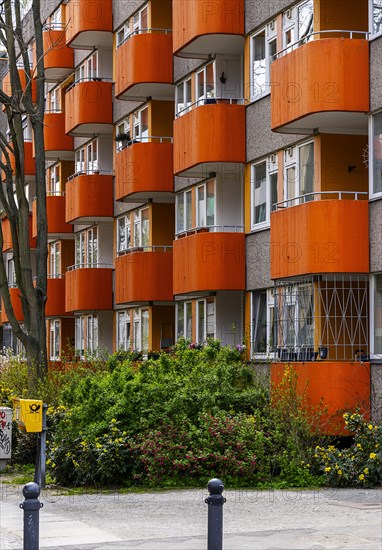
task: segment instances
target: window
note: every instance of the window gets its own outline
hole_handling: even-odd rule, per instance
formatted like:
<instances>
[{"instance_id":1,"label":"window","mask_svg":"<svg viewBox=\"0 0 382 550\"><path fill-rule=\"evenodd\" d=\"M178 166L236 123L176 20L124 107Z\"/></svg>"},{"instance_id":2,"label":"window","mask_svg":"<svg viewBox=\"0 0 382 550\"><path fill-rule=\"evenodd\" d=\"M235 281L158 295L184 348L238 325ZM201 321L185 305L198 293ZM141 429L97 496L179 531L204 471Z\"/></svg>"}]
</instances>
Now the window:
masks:
<instances>
[{"instance_id":1,"label":"window","mask_svg":"<svg viewBox=\"0 0 382 550\"><path fill-rule=\"evenodd\" d=\"M176 196L176 223L177 233L181 233L188 230L192 228L192 192L193 191L190 190L180 193Z\"/></svg>"},{"instance_id":2,"label":"window","mask_svg":"<svg viewBox=\"0 0 382 550\"><path fill-rule=\"evenodd\" d=\"M60 165L59 163L50 167L49 171L48 190L48 195L61 195L60 182Z\"/></svg>"},{"instance_id":3,"label":"window","mask_svg":"<svg viewBox=\"0 0 382 550\"><path fill-rule=\"evenodd\" d=\"M98 52L94 51L89 57L85 59L83 63L76 68L75 73L75 82L79 82L85 80L91 80L98 77Z\"/></svg>"},{"instance_id":4,"label":"window","mask_svg":"<svg viewBox=\"0 0 382 550\"><path fill-rule=\"evenodd\" d=\"M313 0L308 0L283 12L283 49L286 48L286 52L291 51L293 45L298 42L298 46L310 40L313 29Z\"/></svg>"},{"instance_id":5,"label":"window","mask_svg":"<svg viewBox=\"0 0 382 550\"><path fill-rule=\"evenodd\" d=\"M17 286L16 280L15 267L14 263L14 259L10 259L9 261L8 259L8 286L11 288L13 288Z\"/></svg>"},{"instance_id":6,"label":"window","mask_svg":"<svg viewBox=\"0 0 382 550\"><path fill-rule=\"evenodd\" d=\"M369 161L371 169L369 172L371 181L370 182L370 192L371 196L381 196L382 192L382 111L371 117L370 141L369 146L369 154L370 158Z\"/></svg>"},{"instance_id":7,"label":"window","mask_svg":"<svg viewBox=\"0 0 382 550\"><path fill-rule=\"evenodd\" d=\"M274 206L277 202L277 182L278 178L277 167L277 155L272 155L266 159L253 165L251 177L252 182L251 186L252 190L252 201L251 224L252 228L259 229L269 225L270 219L270 213L274 208Z\"/></svg>"},{"instance_id":8,"label":"window","mask_svg":"<svg viewBox=\"0 0 382 550\"><path fill-rule=\"evenodd\" d=\"M51 90L50 90L48 94L47 95L47 111L50 112L61 112L61 93L62 95L61 87L57 87Z\"/></svg>"},{"instance_id":9,"label":"window","mask_svg":"<svg viewBox=\"0 0 382 550\"><path fill-rule=\"evenodd\" d=\"M372 314L371 333L372 351L374 355L382 356L382 273L378 273L372 277L372 290L371 294L372 300L372 309L371 307Z\"/></svg>"},{"instance_id":10,"label":"window","mask_svg":"<svg viewBox=\"0 0 382 550\"><path fill-rule=\"evenodd\" d=\"M98 320L97 316L91 315L84 315L75 318L75 340L76 354L83 358L85 355L93 356L97 354L98 346Z\"/></svg>"},{"instance_id":11,"label":"window","mask_svg":"<svg viewBox=\"0 0 382 550\"><path fill-rule=\"evenodd\" d=\"M370 31L372 35L377 35L382 33L382 0L369 0L370 26Z\"/></svg>"},{"instance_id":12,"label":"window","mask_svg":"<svg viewBox=\"0 0 382 550\"><path fill-rule=\"evenodd\" d=\"M276 302L277 306L277 343L278 347L285 348L295 351L305 348L314 348L314 288L313 283L287 284L285 283L277 288Z\"/></svg>"},{"instance_id":13,"label":"window","mask_svg":"<svg viewBox=\"0 0 382 550\"><path fill-rule=\"evenodd\" d=\"M134 140L138 140L143 142L147 142L149 134L148 129L148 105L146 107L138 111L133 114L133 136Z\"/></svg>"},{"instance_id":14,"label":"window","mask_svg":"<svg viewBox=\"0 0 382 550\"><path fill-rule=\"evenodd\" d=\"M273 289L252 292L252 355L267 354L274 350L275 323L274 308L274 296Z\"/></svg>"},{"instance_id":15,"label":"window","mask_svg":"<svg viewBox=\"0 0 382 550\"><path fill-rule=\"evenodd\" d=\"M206 103L210 99L214 99L216 96L216 87L215 66L215 62L211 62L196 73L195 81L196 99L198 105Z\"/></svg>"},{"instance_id":16,"label":"window","mask_svg":"<svg viewBox=\"0 0 382 550\"><path fill-rule=\"evenodd\" d=\"M123 44L130 34L134 33L147 32L148 30L148 5L146 5L139 10L131 17L117 30L116 35L116 44L117 48Z\"/></svg>"},{"instance_id":17,"label":"window","mask_svg":"<svg viewBox=\"0 0 382 550\"><path fill-rule=\"evenodd\" d=\"M149 349L149 309L143 309L135 308L134 311L134 351L141 351L147 353Z\"/></svg>"},{"instance_id":18,"label":"window","mask_svg":"<svg viewBox=\"0 0 382 550\"><path fill-rule=\"evenodd\" d=\"M61 6L60 5L56 11L51 15L49 19L50 19L49 28L53 30L61 30L63 27Z\"/></svg>"},{"instance_id":19,"label":"window","mask_svg":"<svg viewBox=\"0 0 382 550\"><path fill-rule=\"evenodd\" d=\"M272 21L264 28L251 37L251 100L257 100L270 93L270 66L277 51L277 38L276 21Z\"/></svg>"},{"instance_id":20,"label":"window","mask_svg":"<svg viewBox=\"0 0 382 550\"><path fill-rule=\"evenodd\" d=\"M206 298L208 299L198 300L196 304L197 330L196 338L198 343L204 342L212 338L213 340L216 336L215 307L215 300L212 298Z\"/></svg>"},{"instance_id":21,"label":"window","mask_svg":"<svg viewBox=\"0 0 382 550\"><path fill-rule=\"evenodd\" d=\"M127 250L131 247L131 234L130 217L130 213L118 219L117 224L117 253L123 252Z\"/></svg>"},{"instance_id":22,"label":"window","mask_svg":"<svg viewBox=\"0 0 382 550\"><path fill-rule=\"evenodd\" d=\"M121 350L128 351L131 345L131 330L130 315L129 311L118 311L117 314L117 339L116 346L117 350Z\"/></svg>"},{"instance_id":23,"label":"window","mask_svg":"<svg viewBox=\"0 0 382 550\"><path fill-rule=\"evenodd\" d=\"M129 213L117 220L117 252L121 253L131 248L135 248L150 247L150 208L143 208Z\"/></svg>"},{"instance_id":24,"label":"window","mask_svg":"<svg viewBox=\"0 0 382 550\"><path fill-rule=\"evenodd\" d=\"M291 201L286 204L291 207L296 204L306 202L313 199L314 185L314 142L309 143L294 147L289 148L284 151L284 199L287 200L297 197L301 197L300 200ZM307 195L306 198L302 196Z\"/></svg>"},{"instance_id":25,"label":"window","mask_svg":"<svg viewBox=\"0 0 382 550\"><path fill-rule=\"evenodd\" d=\"M61 246L60 242L55 242L53 243L49 243L49 276L52 278L57 278L61 277Z\"/></svg>"},{"instance_id":26,"label":"window","mask_svg":"<svg viewBox=\"0 0 382 550\"><path fill-rule=\"evenodd\" d=\"M76 267L97 267L98 263L98 231L97 227L92 227L92 228L82 232L76 234L75 241L75 249Z\"/></svg>"},{"instance_id":27,"label":"window","mask_svg":"<svg viewBox=\"0 0 382 550\"><path fill-rule=\"evenodd\" d=\"M130 117L123 120L117 125L116 130L116 151L120 151L127 146L127 142L131 140L130 127Z\"/></svg>"},{"instance_id":28,"label":"window","mask_svg":"<svg viewBox=\"0 0 382 550\"><path fill-rule=\"evenodd\" d=\"M49 331L50 353L50 360L55 361L60 359L60 320L49 320Z\"/></svg>"},{"instance_id":29,"label":"window","mask_svg":"<svg viewBox=\"0 0 382 550\"><path fill-rule=\"evenodd\" d=\"M185 114L188 110L192 103L192 83L191 78L188 78L176 86L176 93L175 97L176 109L176 114L179 115Z\"/></svg>"},{"instance_id":30,"label":"window","mask_svg":"<svg viewBox=\"0 0 382 550\"><path fill-rule=\"evenodd\" d=\"M188 340L192 340L192 302L190 301L188 302L181 302L177 303L176 311L177 315L177 339L184 337L184 338Z\"/></svg>"},{"instance_id":31,"label":"window","mask_svg":"<svg viewBox=\"0 0 382 550\"><path fill-rule=\"evenodd\" d=\"M196 219L196 223L197 227L206 227L215 225L215 179L213 179L208 181L202 185L198 186L196 190L197 196Z\"/></svg>"},{"instance_id":32,"label":"window","mask_svg":"<svg viewBox=\"0 0 382 550\"><path fill-rule=\"evenodd\" d=\"M82 147L75 152L75 166L76 174L85 173L90 174L99 173L98 156L98 140L94 139L86 145Z\"/></svg>"}]
</instances>

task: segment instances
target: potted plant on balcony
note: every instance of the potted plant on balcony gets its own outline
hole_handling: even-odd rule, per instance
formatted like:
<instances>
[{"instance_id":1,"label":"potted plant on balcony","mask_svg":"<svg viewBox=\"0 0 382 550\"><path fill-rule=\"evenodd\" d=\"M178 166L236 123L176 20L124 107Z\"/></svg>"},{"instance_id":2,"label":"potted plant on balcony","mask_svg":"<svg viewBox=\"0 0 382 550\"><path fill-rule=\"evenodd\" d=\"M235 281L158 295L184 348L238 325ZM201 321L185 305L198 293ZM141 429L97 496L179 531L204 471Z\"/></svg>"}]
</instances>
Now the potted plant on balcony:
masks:
<instances>
[{"instance_id":1,"label":"potted plant on balcony","mask_svg":"<svg viewBox=\"0 0 382 550\"><path fill-rule=\"evenodd\" d=\"M127 147L131 141L131 137L129 133L120 133L116 135L115 140L117 142L121 144L120 148L123 149Z\"/></svg>"}]
</instances>

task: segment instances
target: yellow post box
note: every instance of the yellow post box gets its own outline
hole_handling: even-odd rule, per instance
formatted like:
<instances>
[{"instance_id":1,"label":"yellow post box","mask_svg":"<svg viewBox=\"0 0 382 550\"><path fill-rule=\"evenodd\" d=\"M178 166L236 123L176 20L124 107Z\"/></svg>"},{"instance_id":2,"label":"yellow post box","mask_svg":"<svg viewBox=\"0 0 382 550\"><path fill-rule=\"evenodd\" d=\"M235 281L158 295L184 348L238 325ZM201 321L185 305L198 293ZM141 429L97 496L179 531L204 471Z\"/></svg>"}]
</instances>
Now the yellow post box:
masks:
<instances>
[{"instance_id":1,"label":"yellow post box","mask_svg":"<svg viewBox=\"0 0 382 550\"><path fill-rule=\"evenodd\" d=\"M27 432L42 432L43 406L42 400L13 398L14 410L13 417L20 429Z\"/></svg>"}]
</instances>

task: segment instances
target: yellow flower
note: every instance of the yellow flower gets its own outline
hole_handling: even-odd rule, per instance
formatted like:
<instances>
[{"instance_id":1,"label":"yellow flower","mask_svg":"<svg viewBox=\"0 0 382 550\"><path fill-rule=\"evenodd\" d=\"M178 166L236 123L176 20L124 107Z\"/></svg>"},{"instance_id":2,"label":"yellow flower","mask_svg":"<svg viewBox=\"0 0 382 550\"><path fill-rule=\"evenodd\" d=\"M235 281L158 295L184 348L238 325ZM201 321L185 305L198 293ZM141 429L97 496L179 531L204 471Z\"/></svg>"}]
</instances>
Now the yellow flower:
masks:
<instances>
[{"instance_id":1,"label":"yellow flower","mask_svg":"<svg viewBox=\"0 0 382 550\"><path fill-rule=\"evenodd\" d=\"M326 467L325 470L325 472L330 472L331 471L331 467Z\"/></svg>"},{"instance_id":2,"label":"yellow flower","mask_svg":"<svg viewBox=\"0 0 382 550\"><path fill-rule=\"evenodd\" d=\"M369 430L373 430L373 425L372 424L368 424L368 428Z\"/></svg>"},{"instance_id":3,"label":"yellow flower","mask_svg":"<svg viewBox=\"0 0 382 550\"><path fill-rule=\"evenodd\" d=\"M111 423L116 423L117 421L114 417L111 421Z\"/></svg>"},{"instance_id":4,"label":"yellow flower","mask_svg":"<svg viewBox=\"0 0 382 550\"><path fill-rule=\"evenodd\" d=\"M377 455L375 454L377 453L370 453L369 458L371 459L375 459Z\"/></svg>"},{"instance_id":5,"label":"yellow flower","mask_svg":"<svg viewBox=\"0 0 382 550\"><path fill-rule=\"evenodd\" d=\"M309 463L305 465L307 466L305 467L310 468L310 464Z\"/></svg>"},{"instance_id":6,"label":"yellow flower","mask_svg":"<svg viewBox=\"0 0 382 550\"><path fill-rule=\"evenodd\" d=\"M362 445L359 443L357 443L356 447L357 445L357 449L358 448L362 450Z\"/></svg>"},{"instance_id":7,"label":"yellow flower","mask_svg":"<svg viewBox=\"0 0 382 550\"><path fill-rule=\"evenodd\" d=\"M364 474L360 474L359 477L360 481L363 481L365 478Z\"/></svg>"},{"instance_id":8,"label":"yellow flower","mask_svg":"<svg viewBox=\"0 0 382 550\"><path fill-rule=\"evenodd\" d=\"M342 471L340 468L337 473L338 473L339 477L340 476L342 475Z\"/></svg>"},{"instance_id":9,"label":"yellow flower","mask_svg":"<svg viewBox=\"0 0 382 550\"><path fill-rule=\"evenodd\" d=\"M369 472L369 469L367 468L364 469L364 473L366 476Z\"/></svg>"}]
</instances>

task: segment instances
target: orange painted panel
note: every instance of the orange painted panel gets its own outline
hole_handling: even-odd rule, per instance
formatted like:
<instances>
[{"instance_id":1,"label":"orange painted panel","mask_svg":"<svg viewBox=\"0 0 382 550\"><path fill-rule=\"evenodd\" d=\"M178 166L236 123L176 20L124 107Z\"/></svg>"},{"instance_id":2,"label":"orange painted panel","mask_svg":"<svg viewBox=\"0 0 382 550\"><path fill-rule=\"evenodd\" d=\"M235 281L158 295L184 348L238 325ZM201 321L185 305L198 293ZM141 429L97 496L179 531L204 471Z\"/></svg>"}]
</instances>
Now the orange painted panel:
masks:
<instances>
[{"instance_id":1,"label":"orange painted panel","mask_svg":"<svg viewBox=\"0 0 382 550\"><path fill-rule=\"evenodd\" d=\"M173 291L174 295L199 291L216 290L245 290L245 233L223 233L201 232L174 240L173 281L174 279Z\"/></svg>"},{"instance_id":2,"label":"orange painted panel","mask_svg":"<svg viewBox=\"0 0 382 550\"><path fill-rule=\"evenodd\" d=\"M94 174L88 175L79 175L66 183L66 223L72 223L77 221L81 218L96 217L113 217L113 177L110 175Z\"/></svg>"},{"instance_id":3,"label":"orange painted panel","mask_svg":"<svg viewBox=\"0 0 382 550\"><path fill-rule=\"evenodd\" d=\"M204 105L193 109L189 112L174 121L174 173L177 174L199 164L213 162L244 163L246 154L245 145L245 107L240 105L223 104Z\"/></svg>"},{"instance_id":4,"label":"orange painted panel","mask_svg":"<svg viewBox=\"0 0 382 550\"><path fill-rule=\"evenodd\" d=\"M12 241L10 224L8 218L4 217L1 221L2 225L3 237L3 251L11 250L13 247ZM30 242L29 247L32 249L36 248L36 239L33 235L32 224L32 213L29 216L29 228Z\"/></svg>"},{"instance_id":5,"label":"orange painted panel","mask_svg":"<svg viewBox=\"0 0 382 550\"><path fill-rule=\"evenodd\" d=\"M322 401L324 407L327 407L327 411L322 418L322 428L324 433L333 434L345 433L344 424L342 416L345 411L355 411L358 407L367 418L370 412L370 363L318 361L317 362L295 363L291 365L298 376L297 391L302 395L306 396L306 405L312 407L318 407ZM271 368L271 381L273 386L279 385L282 380L285 369L287 365L283 363L272 363Z\"/></svg>"},{"instance_id":6,"label":"orange painted panel","mask_svg":"<svg viewBox=\"0 0 382 550\"><path fill-rule=\"evenodd\" d=\"M66 19L68 23L66 34L66 41L69 45L81 32L94 31L105 31L112 32L112 0L71 0L67 6L66 10Z\"/></svg>"},{"instance_id":7,"label":"orange painted panel","mask_svg":"<svg viewBox=\"0 0 382 550\"><path fill-rule=\"evenodd\" d=\"M2 82L2 89L7 95L12 96L12 91L11 86L10 75L9 70L5 75ZM20 69L18 71L22 90L26 90L27 81L26 76L24 70ZM37 85L36 80L32 79L30 84L32 92L32 102L35 103L37 99ZM5 109L3 106L3 112ZM31 71L32 74L32 68Z\"/></svg>"},{"instance_id":8,"label":"orange painted panel","mask_svg":"<svg viewBox=\"0 0 382 550\"><path fill-rule=\"evenodd\" d=\"M24 141L24 174L27 176L31 176L35 175L36 170L34 157L33 156L33 145L32 141ZM14 174L16 171L16 165L14 155L10 152L10 157L11 167ZM2 153L2 159L5 164L5 157Z\"/></svg>"},{"instance_id":9,"label":"orange painted panel","mask_svg":"<svg viewBox=\"0 0 382 550\"><path fill-rule=\"evenodd\" d=\"M66 315L65 308L65 278L63 277L61 278L48 278L47 283L47 297L46 308L45 312L47 317L57 317Z\"/></svg>"},{"instance_id":10,"label":"orange painted panel","mask_svg":"<svg viewBox=\"0 0 382 550\"><path fill-rule=\"evenodd\" d=\"M148 192L173 192L173 143L151 143L136 143L116 153L115 164L116 199L120 200L135 193Z\"/></svg>"},{"instance_id":11,"label":"orange painted panel","mask_svg":"<svg viewBox=\"0 0 382 550\"><path fill-rule=\"evenodd\" d=\"M159 251L138 251L126 254L117 258L115 263L116 269L116 303L119 304L146 301L172 301L173 297L172 271L173 259L172 251L157 250Z\"/></svg>"},{"instance_id":12,"label":"orange painted panel","mask_svg":"<svg viewBox=\"0 0 382 550\"><path fill-rule=\"evenodd\" d=\"M67 272L65 276L65 312L97 310L112 310L112 269L106 268L79 268Z\"/></svg>"},{"instance_id":13,"label":"orange painted panel","mask_svg":"<svg viewBox=\"0 0 382 550\"><path fill-rule=\"evenodd\" d=\"M313 113L338 111L357 112L369 112L369 44L367 40L338 38L328 39L314 40L298 48L275 61L271 65L272 98L271 103L271 126L273 130L281 127L286 124Z\"/></svg>"},{"instance_id":14,"label":"orange painted panel","mask_svg":"<svg viewBox=\"0 0 382 550\"><path fill-rule=\"evenodd\" d=\"M99 81L84 81L78 83L69 89L65 96L65 133L69 133L82 124L112 124L112 83Z\"/></svg>"},{"instance_id":15,"label":"orange painted panel","mask_svg":"<svg viewBox=\"0 0 382 550\"><path fill-rule=\"evenodd\" d=\"M61 68L65 68L69 69L74 67L74 51L66 45L66 33L65 29L59 30L48 29L43 32L43 47L45 55L44 58L45 73L49 76L49 71L52 69Z\"/></svg>"},{"instance_id":16,"label":"orange painted panel","mask_svg":"<svg viewBox=\"0 0 382 550\"><path fill-rule=\"evenodd\" d=\"M215 0L212 2L205 2L198 0L191 0L183 1L173 0L173 52L177 53L183 48L199 36L213 34L229 34L244 35L244 0Z\"/></svg>"},{"instance_id":17,"label":"orange painted panel","mask_svg":"<svg viewBox=\"0 0 382 550\"><path fill-rule=\"evenodd\" d=\"M369 273L369 252L367 243L369 242L368 213L368 202L351 200L319 200L279 210L271 214L271 278L276 279L306 274L321 273Z\"/></svg>"},{"instance_id":18,"label":"orange painted panel","mask_svg":"<svg viewBox=\"0 0 382 550\"><path fill-rule=\"evenodd\" d=\"M157 34L145 33L131 36L127 41L116 50L116 58L115 93L117 97L136 84L147 83L156 83L173 84L172 34Z\"/></svg>"},{"instance_id":19,"label":"orange painted panel","mask_svg":"<svg viewBox=\"0 0 382 550\"><path fill-rule=\"evenodd\" d=\"M48 234L65 234L73 232L73 226L65 222L65 196L47 196L46 201L47 214L48 230ZM37 238L37 204L35 199L32 205L32 236Z\"/></svg>"},{"instance_id":20,"label":"orange painted panel","mask_svg":"<svg viewBox=\"0 0 382 550\"><path fill-rule=\"evenodd\" d=\"M74 140L73 137L66 135L65 130L65 113L46 113L44 119L44 135L45 149L47 152L62 151L73 151Z\"/></svg>"},{"instance_id":21,"label":"orange painted panel","mask_svg":"<svg viewBox=\"0 0 382 550\"><path fill-rule=\"evenodd\" d=\"M15 316L18 321L24 321L24 316L22 308L20 296L20 292L18 288L9 288L11 302ZM1 310L1 317L2 323L8 322L8 318L5 309L3 300L2 299Z\"/></svg>"}]
</instances>

